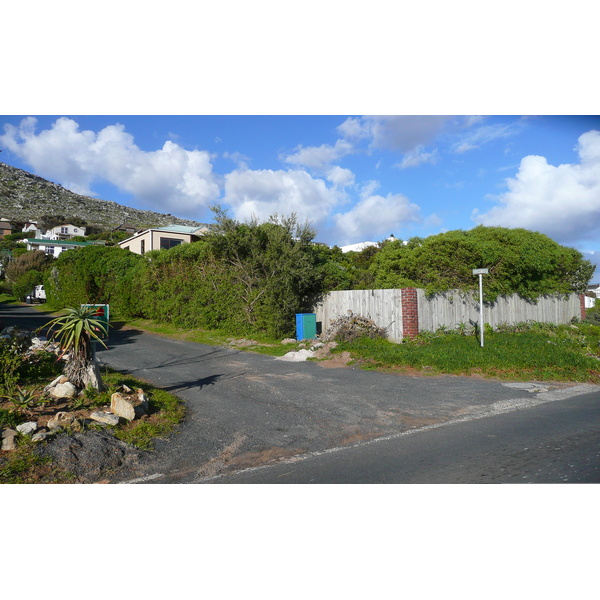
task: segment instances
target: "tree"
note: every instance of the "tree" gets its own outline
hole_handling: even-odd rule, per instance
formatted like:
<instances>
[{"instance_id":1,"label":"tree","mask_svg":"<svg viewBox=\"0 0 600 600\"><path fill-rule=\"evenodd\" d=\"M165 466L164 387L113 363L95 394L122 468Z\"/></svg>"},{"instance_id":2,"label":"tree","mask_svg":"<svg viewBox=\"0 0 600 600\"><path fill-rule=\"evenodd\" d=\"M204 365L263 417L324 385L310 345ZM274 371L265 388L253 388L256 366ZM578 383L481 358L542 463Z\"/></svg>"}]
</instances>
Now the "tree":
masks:
<instances>
[{"instance_id":1,"label":"tree","mask_svg":"<svg viewBox=\"0 0 600 600\"><path fill-rule=\"evenodd\" d=\"M79 307L77 308L67 308L64 315L50 321L48 331L53 339L57 340L64 353L68 353L68 358L63 373L75 387L84 388L91 386L101 391L103 387L102 379L94 356L92 342L96 340L106 347L101 337L107 334L106 326L100 321L94 317L96 309L92 307Z\"/></svg>"},{"instance_id":2,"label":"tree","mask_svg":"<svg viewBox=\"0 0 600 600\"><path fill-rule=\"evenodd\" d=\"M406 243L397 241L386 244L375 257L371 266L377 287L389 288L413 286L423 288L430 294L455 289L464 291L475 290L479 281L471 274L474 268L489 268L484 287L486 300L493 301L500 295L518 294L524 298L533 301L543 294L554 294L583 293L594 271L594 265L583 258L582 254L574 249L562 246L543 234L523 229L479 226L467 231L456 230L422 239L413 239Z\"/></svg>"},{"instance_id":3,"label":"tree","mask_svg":"<svg viewBox=\"0 0 600 600\"><path fill-rule=\"evenodd\" d=\"M215 225L204 238L210 256L221 264L228 287L228 291L241 314L238 318L240 326L278 336L289 334L294 328L294 314L309 310L322 291L322 279L317 269L312 241L316 232L309 224L300 224L294 214L288 217L272 215L267 222L260 223L255 219L245 223L240 223L232 219L219 207L214 207Z\"/></svg>"},{"instance_id":4,"label":"tree","mask_svg":"<svg viewBox=\"0 0 600 600\"><path fill-rule=\"evenodd\" d=\"M6 267L6 276L9 281L13 283L17 281L30 270L35 270L44 273L55 260L52 256L46 255L43 251L32 251L26 252L14 258Z\"/></svg>"}]
</instances>

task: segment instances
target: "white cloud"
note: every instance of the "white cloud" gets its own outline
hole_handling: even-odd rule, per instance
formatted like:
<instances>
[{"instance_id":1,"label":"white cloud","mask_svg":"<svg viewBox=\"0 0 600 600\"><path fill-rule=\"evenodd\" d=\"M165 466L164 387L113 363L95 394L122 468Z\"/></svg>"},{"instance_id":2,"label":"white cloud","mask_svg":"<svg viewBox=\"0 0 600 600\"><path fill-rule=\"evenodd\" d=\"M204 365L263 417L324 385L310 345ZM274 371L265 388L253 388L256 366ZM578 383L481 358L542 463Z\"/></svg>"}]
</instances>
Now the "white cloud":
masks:
<instances>
[{"instance_id":1,"label":"white cloud","mask_svg":"<svg viewBox=\"0 0 600 600\"><path fill-rule=\"evenodd\" d=\"M433 141L442 131L451 118L445 116L365 116L358 118L348 118L338 128L338 132L347 139L370 139L370 144L373 148L407 153L418 147L423 146Z\"/></svg>"},{"instance_id":2,"label":"white cloud","mask_svg":"<svg viewBox=\"0 0 600 600\"><path fill-rule=\"evenodd\" d=\"M335 186L338 188L344 188L353 185L355 181L355 177L353 173L348 169L337 166L333 166L327 173L327 180L331 182Z\"/></svg>"},{"instance_id":3,"label":"white cloud","mask_svg":"<svg viewBox=\"0 0 600 600\"><path fill-rule=\"evenodd\" d=\"M387 196L375 195L368 195L364 197L349 211L334 215L337 231L338 244L345 244L360 241L366 238L376 238L380 240L388 237L392 231L397 235L407 224L421 222L420 209L416 204L411 203L407 197L400 194L388 194Z\"/></svg>"},{"instance_id":4,"label":"white cloud","mask_svg":"<svg viewBox=\"0 0 600 600\"><path fill-rule=\"evenodd\" d=\"M436 164L440 158L437 149L430 152L426 151L423 146L417 146L416 148L405 154L402 161L397 166L402 169L420 166L422 164Z\"/></svg>"},{"instance_id":5,"label":"white cloud","mask_svg":"<svg viewBox=\"0 0 600 600\"><path fill-rule=\"evenodd\" d=\"M576 147L581 161L577 164L550 165L545 157L529 155L522 159L516 177L507 179L508 190L498 198L498 205L482 215L475 210L472 217L475 222L492 226L521 227L542 232L563 243L596 238L600 233L600 131L591 130L580 136Z\"/></svg>"},{"instance_id":6,"label":"white cloud","mask_svg":"<svg viewBox=\"0 0 600 600\"><path fill-rule=\"evenodd\" d=\"M461 139L453 145L452 150L460 154L480 147L483 145L495 140L509 137L518 134L522 129L522 122L515 122L517 123L486 125L482 125L469 133L461 137Z\"/></svg>"},{"instance_id":7,"label":"white cloud","mask_svg":"<svg viewBox=\"0 0 600 600\"><path fill-rule=\"evenodd\" d=\"M145 152L135 145L133 137L119 124L107 126L97 133L90 131L80 131L77 122L68 118L60 118L47 130L36 133L37 119L30 117L23 120L18 127L6 125L4 135L0 136L0 141L15 154L32 166L35 172L44 177L61 183L65 187L80 194L93 195L92 184L97 181L104 180L133 195L139 202L162 212L172 212L193 216L198 209L212 203L219 195L219 188L212 171L211 158L209 153L197 150L189 151L171 141L166 141L160 150Z\"/></svg>"},{"instance_id":8,"label":"white cloud","mask_svg":"<svg viewBox=\"0 0 600 600\"><path fill-rule=\"evenodd\" d=\"M332 163L337 161L353 151L353 145L345 140L337 140L334 146L328 144L324 144L318 147L306 147L298 146L295 153L284 157L283 160L289 164L307 167L319 171L325 169Z\"/></svg>"},{"instance_id":9,"label":"white cloud","mask_svg":"<svg viewBox=\"0 0 600 600\"><path fill-rule=\"evenodd\" d=\"M335 188L328 188L324 180L311 177L307 172L299 170L284 171L280 170L237 170L225 175L225 193L224 202L232 207L235 218L242 221L255 217L260 220L265 220L274 213L285 215L296 213L301 221L308 221L316 225L324 221L335 207L344 200L344 196Z\"/></svg>"}]
</instances>

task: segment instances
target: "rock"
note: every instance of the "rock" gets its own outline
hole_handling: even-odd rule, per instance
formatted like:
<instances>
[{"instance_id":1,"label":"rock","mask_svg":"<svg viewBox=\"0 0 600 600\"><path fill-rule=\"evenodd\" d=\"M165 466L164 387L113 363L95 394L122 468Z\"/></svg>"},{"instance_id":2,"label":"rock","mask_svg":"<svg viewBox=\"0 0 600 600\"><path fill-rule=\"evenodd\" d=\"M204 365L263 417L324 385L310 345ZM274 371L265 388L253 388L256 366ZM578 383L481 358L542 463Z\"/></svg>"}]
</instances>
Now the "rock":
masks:
<instances>
[{"instance_id":1,"label":"rock","mask_svg":"<svg viewBox=\"0 0 600 600\"><path fill-rule=\"evenodd\" d=\"M40 442L45 440L48 436L48 432L44 430L43 430L34 434L31 438L32 442Z\"/></svg>"},{"instance_id":2,"label":"rock","mask_svg":"<svg viewBox=\"0 0 600 600\"><path fill-rule=\"evenodd\" d=\"M95 356L92 361L86 370L83 380L86 388L90 386L99 391L102 392L106 389L102 381L100 369L100 363Z\"/></svg>"},{"instance_id":3,"label":"rock","mask_svg":"<svg viewBox=\"0 0 600 600\"><path fill-rule=\"evenodd\" d=\"M66 412L58 412L53 418L48 421L47 425L50 430L57 429L61 427L66 427L71 425L75 419L75 417Z\"/></svg>"},{"instance_id":4,"label":"rock","mask_svg":"<svg viewBox=\"0 0 600 600\"><path fill-rule=\"evenodd\" d=\"M114 392L111 397L111 404L110 409L113 414L131 421L135 419L135 408L133 404L129 399L119 392Z\"/></svg>"},{"instance_id":5,"label":"rock","mask_svg":"<svg viewBox=\"0 0 600 600\"><path fill-rule=\"evenodd\" d=\"M91 419L100 423L114 426L119 424L119 417L116 415L109 412L97 411L91 413L90 416Z\"/></svg>"},{"instance_id":6,"label":"rock","mask_svg":"<svg viewBox=\"0 0 600 600\"><path fill-rule=\"evenodd\" d=\"M121 392L115 392L111 397L111 406L110 411L116 415L130 421L143 416L147 414L149 410L149 405L147 397L141 388L138 388L135 393L126 395Z\"/></svg>"},{"instance_id":7,"label":"rock","mask_svg":"<svg viewBox=\"0 0 600 600\"><path fill-rule=\"evenodd\" d=\"M302 349L296 352L287 352L284 356L276 358L276 360L290 361L294 361L296 362L301 361L305 361L309 358L313 358L315 353L306 349Z\"/></svg>"},{"instance_id":8,"label":"rock","mask_svg":"<svg viewBox=\"0 0 600 600\"><path fill-rule=\"evenodd\" d=\"M27 435L32 433L37 430L38 424L37 426L37 422L27 422L17 426L16 428L19 433Z\"/></svg>"},{"instance_id":9,"label":"rock","mask_svg":"<svg viewBox=\"0 0 600 600\"><path fill-rule=\"evenodd\" d=\"M282 346L283 345L294 344L296 343L296 340L292 338L285 338L285 339L281 341Z\"/></svg>"},{"instance_id":10,"label":"rock","mask_svg":"<svg viewBox=\"0 0 600 600\"><path fill-rule=\"evenodd\" d=\"M12 437L16 436L18 432L17 431L10 428L4 428L6 429L2 429L2 433L1 435L2 439L9 437L13 436Z\"/></svg>"},{"instance_id":11,"label":"rock","mask_svg":"<svg viewBox=\"0 0 600 600\"><path fill-rule=\"evenodd\" d=\"M1 449L7 451L16 449L15 439L18 434L16 430L10 429L2 429L2 444Z\"/></svg>"},{"instance_id":12,"label":"rock","mask_svg":"<svg viewBox=\"0 0 600 600\"><path fill-rule=\"evenodd\" d=\"M57 398L69 398L74 397L77 393L77 388L70 382L66 381L65 383L58 383L55 387L51 388L49 392L52 397Z\"/></svg>"},{"instance_id":13,"label":"rock","mask_svg":"<svg viewBox=\"0 0 600 600\"><path fill-rule=\"evenodd\" d=\"M126 385L125 384L121 384L116 388L116 392L121 392L127 394L129 394L133 392L133 390Z\"/></svg>"},{"instance_id":14,"label":"rock","mask_svg":"<svg viewBox=\"0 0 600 600\"><path fill-rule=\"evenodd\" d=\"M136 391L137 397L138 403L139 401L138 407L144 411L144 414L147 414L149 411L149 403L148 399L143 390L144 389L138 388Z\"/></svg>"}]
</instances>

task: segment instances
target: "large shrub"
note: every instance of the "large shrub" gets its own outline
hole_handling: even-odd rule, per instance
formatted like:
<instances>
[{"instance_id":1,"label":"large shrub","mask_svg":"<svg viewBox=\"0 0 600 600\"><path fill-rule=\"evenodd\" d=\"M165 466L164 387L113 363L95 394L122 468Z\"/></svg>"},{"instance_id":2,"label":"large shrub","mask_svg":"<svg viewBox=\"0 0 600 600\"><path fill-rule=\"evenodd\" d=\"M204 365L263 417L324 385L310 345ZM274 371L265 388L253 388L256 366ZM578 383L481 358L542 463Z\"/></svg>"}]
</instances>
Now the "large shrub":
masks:
<instances>
[{"instance_id":1,"label":"large shrub","mask_svg":"<svg viewBox=\"0 0 600 600\"><path fill-rule=\"evenodd\" d=\"M478 268L489 268L489 274L485 278L485 294L487 300L493 301L500 295L518 294L523 298L534 300L544 294L567 294L572 292L583 293L594 271L594 266L575 249L562 246L543 234L523 229L479 226L467 231L456 230L422 239L414 239L405 244L399 241L384 244L382 250L375 255L371 268L375 277L375 287L394 288L411 286L424 288L429 293L458 289L465 291L477 289L478 279L472 275L472 270Z\"/></svg>"},{"instance_id":2,"label":"large shrub","mask_svg":"<svg viewBox=\"0 0 600 600\"><path fill-rule=\"evenodd\" d=\"M62 252L46 279L47 300L53 307L60 308L85 304L94 304L107 303L111 305L111 309L125 316L137 316L141 308L141 297L139 287L139 270L144 268L143 257L117 247L89 246Z\"/></svg>"}]
</instances>

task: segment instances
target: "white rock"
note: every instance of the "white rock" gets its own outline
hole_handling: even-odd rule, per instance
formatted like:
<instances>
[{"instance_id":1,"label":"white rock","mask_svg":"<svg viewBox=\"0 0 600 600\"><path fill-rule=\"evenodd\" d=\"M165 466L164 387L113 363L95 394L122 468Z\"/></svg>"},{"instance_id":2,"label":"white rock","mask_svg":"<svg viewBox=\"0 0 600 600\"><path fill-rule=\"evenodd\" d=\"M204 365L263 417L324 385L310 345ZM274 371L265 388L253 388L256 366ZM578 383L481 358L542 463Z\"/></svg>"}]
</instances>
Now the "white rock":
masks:
<instances>
[{"instance_id":1,"label":"white rock","mask_svg":"<svg viewBox=\"0 0 600 600\"><path fill-rule=\"evenodd\" d=\"M71 383L67 381L66 383L60 383L53 387L50 391L50 395L56 398L69 398L74 397L77 393L77 388Z\"/></svg>"},{"instance_id":2,"label":"white rock","mask_svg":"<svg viewBox=\"0 0 600 600\"><path fill-rule=\"evenodd\" d=\"M32 442L39 442L45 440L49 433L45 431L41 431L36 433L31 437Z\"/></svg>"},{"instance_id":3,"label":"white rock","mask_svg":"<svg viewBox=\"0 0 600 600\"><path fill-rule=\"evenodd\" d=\"M1 449L7 451L16 449L15 438L15 436L10 436L2 439L2 444Z\"/></svg>"},{"instance_id":4,"label":"white rock","mask_svg":"<svg viewBox=\"0 0 600 600\"><path fill-rule=\"evenodd\" d=\"M48 421L47 425L49 429L56 429L60 427L65 427L71 425L75 419L73 416L66 412L60 412L56 413L55 417Z\"/></svg>"},{"instance_id":5,"label":"white rock","mask_svg":"<svg viewBox=\"0 0 600 600\"><path fill-rule=\"evenodd\" d=\"M17 431L22 434L30 434L37 430L38 426L36 422L27 422L22 424L21 424L16 427Z\"/></svg>"},{"instance_id":6,"label":"white rock","mask_svg":"<svg viewBox=\"0 0 600 600\"><path fill-rule=\"evenodd\" d=\"M135 417L135 409L132 403L119 392L114 392L111 397L111 404L110 408L111 412L119 417L122 417L130 421L132 421Z\"/></svg>"},{"instance_id":7,"label":"white rock","mask_svg":"<svg viewBox=\"0 0 600 600\"><path fill-rule=\"evenodd\" d=\"M309 358L314 357L314 352L304 349L302 349L296 352L289 352L285 354L285 355L281 357L277 357L276 360L291 361L298 362L305 361Z\"/></svg>"},{"instance_id":8,"label":"white rock","mask_svg":"<svg viewBox=\"0 0 600 600\"><path fill-rule=\"evenodd\" d=\"M91 412L90 417L91 419L98 422L113 426L118 425L119 421L119 417L117 415L107 412L101 411Z\"/></svg>"}]
</instances>

